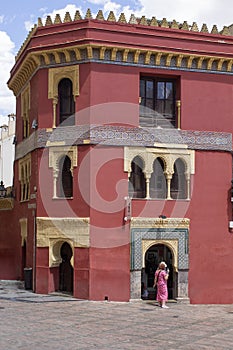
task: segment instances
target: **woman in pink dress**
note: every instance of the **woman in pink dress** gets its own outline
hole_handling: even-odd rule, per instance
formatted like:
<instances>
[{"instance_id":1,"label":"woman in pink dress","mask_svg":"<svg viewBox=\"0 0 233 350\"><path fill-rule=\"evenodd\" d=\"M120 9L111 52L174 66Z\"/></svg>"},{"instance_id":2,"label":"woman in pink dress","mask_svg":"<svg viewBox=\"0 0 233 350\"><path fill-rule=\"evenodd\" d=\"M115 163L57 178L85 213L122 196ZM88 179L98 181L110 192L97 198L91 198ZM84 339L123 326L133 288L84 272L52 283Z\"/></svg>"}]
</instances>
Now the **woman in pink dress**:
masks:
<instances>
[{"instance_id":1,"label":"woman in pink dress","mask_svg":"<svg viewBox=\"0 0 233 350\"><path fill-rule=\"evenodd\" d=\"M157 286L157 297L156 299L161 307L164 308L168 308L168 306L166 306L166 302L168 298L168 295L167 282L169 275L167 271L165 270L167 266L165 262L161 262L159 265L159 266L155 273L154 286L154 287Z\"/></svg>"}]
</instances>

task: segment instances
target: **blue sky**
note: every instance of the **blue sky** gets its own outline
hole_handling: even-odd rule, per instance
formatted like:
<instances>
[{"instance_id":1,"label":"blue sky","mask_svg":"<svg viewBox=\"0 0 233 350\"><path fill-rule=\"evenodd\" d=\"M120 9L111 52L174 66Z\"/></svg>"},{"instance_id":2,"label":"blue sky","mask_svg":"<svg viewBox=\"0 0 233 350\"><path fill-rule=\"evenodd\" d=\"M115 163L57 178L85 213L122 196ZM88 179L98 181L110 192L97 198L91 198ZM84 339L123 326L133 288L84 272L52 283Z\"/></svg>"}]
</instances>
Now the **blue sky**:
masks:
<instances>
[{"instance_id":1,"label":"blue sky","mask_svg":"<svg viewBox=\"0 0 233 350\"><path fill-rule=\"evenodd\" d=\"M232 0L138 0L135 1L131 0L88 0L74 1L58 0L54 1L50 0L40 0L36 1L28 0L9 0L1 2L0 13L0 114L0 125L7 121L7 115L11 113L15 113L15 98L12 93L7 87L6 83L9 78L11 69L14 63L14 58L30 30L37 21L38 17L45 19L48 14L54 19L56 13L60 13L62 19L66 13L64 12L69 11L72 17L77 9L84 15L89 7L94 15L97 13L99 9L102 9L106 17L111 9L118 16L123 11L128 19L133 12L136 16L144 15L150 19L154 15L157 19L161 19L165 17L169 20L175 19L179 22L188 21L189 25L196 21L200 29L202 24L206 23L210 31L215 23L220 31L224 25L230 26L233 22L233 4Z\"/></svg>"}]
</instances>

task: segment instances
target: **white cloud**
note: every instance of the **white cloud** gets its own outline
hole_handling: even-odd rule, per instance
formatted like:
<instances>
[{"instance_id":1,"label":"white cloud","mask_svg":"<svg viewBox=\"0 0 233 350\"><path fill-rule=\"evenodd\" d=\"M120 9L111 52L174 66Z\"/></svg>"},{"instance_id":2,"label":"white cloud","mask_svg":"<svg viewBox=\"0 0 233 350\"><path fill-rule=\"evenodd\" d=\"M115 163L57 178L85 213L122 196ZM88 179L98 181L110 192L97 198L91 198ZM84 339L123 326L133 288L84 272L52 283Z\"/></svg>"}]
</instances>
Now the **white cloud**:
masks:
<instances>
[{"instance_id":1,"label":"white cloud","mask_svg":"<svg viewBox=\"0 0 233 350\"><path fill-rule=\"evenodd\" d=\"M112 11L116 14L120 14L118 13L121 12L121 7L122 9L121 5L111 1L107 1L104 5L103 12L104 10L104 14L105 13Z\"/></svg>"},{"instance_id":2,"label":"white cloud","mask_svg":"<svg viewBox=\"0 0 233 350\"><path fill-rule=\"evenodd\" d=\"M215 23L220 30L224 25L228 25L232 24L233 20L232 15L232 0L196 0L195 2L192 0L153 0L155 1L147 0L139 0L141 5L138 9L138 15L145 15L150 18L154 16L158 19L166 18L171 21L174 19L182 23L186 20L190 24L196 21L200 27L205 22L209 27L210 30Z\"/></svg>"},{"instance_id":3,"label":"white cloud","mask_svg":"<svg viewBox=\"0 0 233 350\"><path fill-rule=\"evenodd\" d=\"M0 18L0 23L3 23L4 19L4 15L1 15Z\"/></svg>"},{"instance_id":4,"label":"white cloud","mask_svg":"<svg viewBox=\"0 0 233 350\"><path fill-rule=\"evenodd\" d=\"M108 0L88 0L88 2L96 5L104 5L110 1Z\"/></svg>"},{"instance_id":5,"label":"white cloud","mask_svg":"<svg viewBox=\"0 0 233 350\"><path fill-rule=\"evenodd\" d=\"M50 15L53 21L55 18L56 14L60 14L60 15L62 22L65 16L66 12L69 12L71 16L72 20L73 19L76 11L79 10L81 15L83 15L83 12L81 8L76 6L77 5L72 4L68 4L65 8L60 9L56 9L49 13L44 14L42 18L43 23L45 21L47 16Z\"/></svg>"},{"instance_id":6,"label":"white cloud","mask_svg":"<svg viewBox=\"0 0 233 350\"><path fill-rule=\"evenodd\" d=\"M6 32L0 31L0 64L1 68L0 73L0 122L1 124L2 117L15 112L15 98L12 93L7 86L7 82L10 77L10 71L14 64L15 60L14 53L13 55L14 44L9 37Z\"/></svg>"}]
</instances>

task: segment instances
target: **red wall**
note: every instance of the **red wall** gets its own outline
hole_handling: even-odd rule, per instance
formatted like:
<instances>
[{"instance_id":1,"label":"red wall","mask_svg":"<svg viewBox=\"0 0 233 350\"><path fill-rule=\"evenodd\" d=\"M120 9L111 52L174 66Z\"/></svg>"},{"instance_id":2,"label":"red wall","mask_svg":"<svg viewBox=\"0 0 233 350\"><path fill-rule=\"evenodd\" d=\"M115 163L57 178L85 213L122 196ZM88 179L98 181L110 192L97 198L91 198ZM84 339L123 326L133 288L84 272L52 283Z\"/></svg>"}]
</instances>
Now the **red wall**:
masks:
<instances>
[{"instance_id":1,"label":"red wall","mask_svg":"<svg viewBox=\"0 0 233 350\"><path fill-rule=\"evenodd\" d=\"M229 77L228 75L214 74L188 73L183 73L181 80L181 123L182 129L196 130L205 131L232 132L233 99L232 85L233 81L233 76Z\"/></svg>"},{"instance_id":2,"label":"red wall","mask_svg":"<svg viewBox=\"0 0 233 350\"><path fill-rule=\"evenodd\" d=\"M96 300L102 300L106 297L110 300L115 300L124 301L129 300L130 296L129 292L130 288L130 263L129 228L124 223L124 198L128 192L128 174L123 172L123 148L115 147L103 148L105 147L97 146L92 149L90 156L91 160L91 181L90 186L91 200L90 204L91 208L90 214L91 220L91 225L90 229L91 237L90 262L90 298Z\"/></svg>"},{"instance_id":3,"label":"red wall","mask_svg":"<svg viewBox=\"0 0 233 350\"><path fill-rule=\"evenodd\" d=\"M232 205L230 199L230 193L232 174L232 158L231 154L226 152L195 151L195 174L192 178L192 187L191 200L166 201L152 200L147 202L143 200L132 200L132 216L157 217L161 214L171 217L179 217L190 218L189 245L189 295L191 303L233 303L233 285L230 277L233 273L232 259L233 239L233 232L228 228L229 222L232 218Z\"/></svg>"},{"instance_id":4,"label":"red wall","mask_svg":"<svg viewBox=\"0 0 233 350\"><path fill-rule=\"evenodd\" d=\"M191 218L190 235L190 261L189 284L190 299L192 303L233 303L233 285L230 277L233 273L232 257L233 241L233 234L228 228L229 220L232 220L231 215L231 206L229 190L231 186L232 172L232 158L229 153L211 152L196 152L196 169L194 187L190 206L186 216Z\"/></svg>"}]
</instances>

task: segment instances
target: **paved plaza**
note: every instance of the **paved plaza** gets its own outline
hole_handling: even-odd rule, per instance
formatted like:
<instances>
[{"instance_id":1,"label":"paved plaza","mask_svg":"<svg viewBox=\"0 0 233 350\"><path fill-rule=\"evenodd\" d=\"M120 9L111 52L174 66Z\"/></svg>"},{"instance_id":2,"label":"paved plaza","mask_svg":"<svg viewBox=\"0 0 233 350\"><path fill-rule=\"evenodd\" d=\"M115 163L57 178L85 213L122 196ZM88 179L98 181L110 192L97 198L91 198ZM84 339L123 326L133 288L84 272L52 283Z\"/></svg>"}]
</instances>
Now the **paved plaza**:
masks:
<instances>
[{"instance_id":1,"label":"paved plaza","mask_svg":"<svg viewBox=\"0 0 233 350\"><path fill-rule=\"evenodd\" d=\"M118 350L135 349L148 350L154 349L165 350L181 349L185 350L216 349L222 350L224 349L233 350L233 305L194 305L178 303L169 303L169 309L160 309L155 301L141 301L126 303L111 302L106 301L100 302L78 300L68 296L54 295L38 295L20 288L14 284L0 281L0 336L0 349L37 350L64 350L85 350L94 349L103 350L107 349Z\"/></svg>"}]
</instances>

